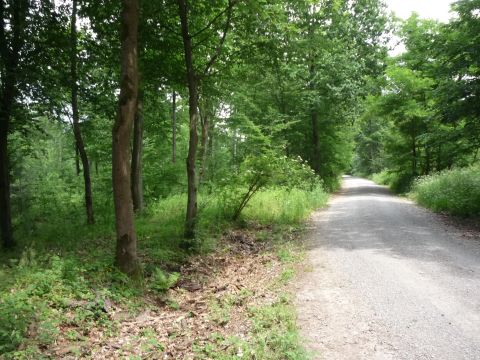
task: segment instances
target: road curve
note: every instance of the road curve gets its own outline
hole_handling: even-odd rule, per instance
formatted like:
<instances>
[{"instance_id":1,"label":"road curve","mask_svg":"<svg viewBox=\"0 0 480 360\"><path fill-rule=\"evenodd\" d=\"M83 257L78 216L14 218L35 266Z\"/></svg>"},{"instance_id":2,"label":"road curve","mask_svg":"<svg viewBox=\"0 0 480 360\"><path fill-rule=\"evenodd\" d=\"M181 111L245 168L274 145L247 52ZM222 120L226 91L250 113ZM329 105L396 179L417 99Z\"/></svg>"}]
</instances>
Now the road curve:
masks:
<instances>
[{"instance_id":1,"label":"road curve","mask_svg":"<svg viewBox=\"0 0 480 360\"><path fill-rule=\"evenodd\" d=\"M341 193L333 197L328 208L313 215L310 244L308 251L309 265L296 286L296 301L299 325L308 347L313 353L315 359L480 359L480 238L466 236L458 229L444 224L438 216L413 204L408 200L391 195L387 189L364 179L345 177Z\"/></svg>"}]
</instances>

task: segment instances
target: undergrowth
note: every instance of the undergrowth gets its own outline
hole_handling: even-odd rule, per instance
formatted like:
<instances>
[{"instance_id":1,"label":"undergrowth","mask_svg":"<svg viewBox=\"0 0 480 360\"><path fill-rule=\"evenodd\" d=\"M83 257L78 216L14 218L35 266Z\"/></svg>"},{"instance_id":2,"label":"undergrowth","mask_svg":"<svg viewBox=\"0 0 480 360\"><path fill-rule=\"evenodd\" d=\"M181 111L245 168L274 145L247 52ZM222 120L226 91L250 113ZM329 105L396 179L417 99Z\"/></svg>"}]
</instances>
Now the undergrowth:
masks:
<instances>
[{"instance_id":1,"label":"undergrowth","mask_svg":"<svg viewBox=\"0 0 480 360\"><path fill-rule=\"evenodd\" d=\"M388 171L390 170L385 170L381 172L371 175L370 178L376 183L382 185L387 185L394 193L401 194L407 193L411 188L414 178L411 174L407 173Z\"/></svg>"},{"instance_id":2,"label":"undergrowth","mask_svg":"<svg viewBox=\"0 0 480 360\"><path fill-rule=\"evenodd\" d=\"M465 216L473 216L480 215L480 167L473 167L448 170L435 174L419 178L414 185L411 194L414 199L421 205L431 209L437 212L446 212L454 215Z\"/></svg>"},{"instance_id":3,"label":"undergrowth","mask_svg":"<svg viewBox=\"0 0 480 360\"><path fill-rule=\"evenodd\" d=\"M185 195L176 195L157 201L136 222L139 252L144 270L144 280L142 284L133 283L113 266L115 234L108 222L100 222L88 228L79 222L58 220L40 221L27 231L16 233L21 245L18 253L3 253L0 258L0 359L41 358L55 342L60 331L64 330L86 341L92 328L99 326L113 335L117 331L116 323L107 316L109 304L118 304L135 314L144 307L143 296L146 292L160 293L175 285L181 265L190 256L180 248L183 230ZM314 209L326 204L327 195L319 187L312 190L278 188L262 190L245 209L241 223L290 224L299 223ZM200 198L198 232L199 252L207 252L215 249L218 240L224 230L235 225L226 217L221 202L213 195L202 194ZM279 303L269 309L255 310L259 315L255 332L270 325L272 330L285 328L293 331L291 318L284 303ZM269 340L265 334L262 341L278 345L283 332L279 329ZM287 331L285 342L291 336Z\"/></svg>"},{"instance_id":4,"label":"undergrowth","mask_svg":"<svg viewBox=\"0 0 480 360\"><path fill-rule=\"evenodd\" d=\"M199 359L231 360L236 359L289 360L306 360L311 358L311 354L307 352L303 346L301 337L296 324L297 315L291 299L291 292L286 288L288 284L296 274L296 265L304 259L304 254L301 246L285 239L285 233L298 231L299 227L282 227L270 233L270 239L273 252L281 264L281 270L269 285L264 289L266 293L274 294L274 297L267 301L247 305L246 314L251 324L249 339L241 338L237 336L225 337L218 333L211 334L210 342L201 346L196 344L194 351ZM237 295L219 298L210 305L211 321L224 325L229 323L231 310L236 306L244 304L253 293L245 289Z\"/></svg>"}]
</instances>

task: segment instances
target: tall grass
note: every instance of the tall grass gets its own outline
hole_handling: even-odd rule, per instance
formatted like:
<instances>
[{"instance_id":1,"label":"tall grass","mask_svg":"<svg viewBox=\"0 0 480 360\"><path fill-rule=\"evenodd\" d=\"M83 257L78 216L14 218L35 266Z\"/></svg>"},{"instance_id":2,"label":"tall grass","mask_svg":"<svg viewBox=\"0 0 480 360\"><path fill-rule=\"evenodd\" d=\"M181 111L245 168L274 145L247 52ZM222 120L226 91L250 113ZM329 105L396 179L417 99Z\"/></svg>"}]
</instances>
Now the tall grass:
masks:
<instances>
[{"instance_id":1,"label":"tall grass","mask_svg":"<svg viewBox=\"0 0 480 360\"><path fill-rule=\"evenodd\" d=\"M270 223L275 224L292 224L299 223L304 220L314 209L324 206L328 199L328 195L320 185L311 191L300 189L290 189L280 188L266 189L255 196L247 207L244 212L244 219L255 221L266 224Z\"/></svg>"},{"instance_id":2,"label":"tall grass","mask_svg":"<svg viewBox=\"0 0 480 360\"><path fill-rule=\"evenodd\" d=\"M420 204L437 212L446 212L454 215L465 216L471 216L480 215L480 167L476 166L466 168L444 171L440 173L419 178L415 183L412 190L412 197Z\"/></svg>"}]
</instances>

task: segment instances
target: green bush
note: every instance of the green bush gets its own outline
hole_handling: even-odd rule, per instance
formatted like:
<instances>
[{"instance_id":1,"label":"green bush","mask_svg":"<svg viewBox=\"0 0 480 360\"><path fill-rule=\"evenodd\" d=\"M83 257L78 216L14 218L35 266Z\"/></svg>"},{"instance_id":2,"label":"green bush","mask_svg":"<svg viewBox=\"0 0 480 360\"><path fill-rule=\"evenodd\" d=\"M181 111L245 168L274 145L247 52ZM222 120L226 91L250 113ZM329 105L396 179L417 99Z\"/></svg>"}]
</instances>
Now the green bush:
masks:
<instances>
[{"instance_id":1,"label":"green bush","mask_svg":"<svg viewBox=\"0 0 480 360\"><path fill-rule=\"evenodd\" d=\"M383 185L387 185L394 193L400 194L407 193L411 188L414 178L410 173L398 172L394 172L390 170L385 170L383 171L372 175L371 178L375 183Z\"/></svg>"},{"instance_id":2,"label":"green bush","mask_svg":"<svg viewBox=\"0 0 480 360\"><path fill-rule=\"evenodd\" d=\"M466 168L449 170L436 174L423 177L418 179L413 186L412 195L415 200L420 204L437 212L447 212L454 215L467 216L480 215L480 166Z\"/></svg>"},{"instance_id":3,"label":"green bush","mask_svg":"<svg viewBox=\"0 0 480 360\"><path fill-rule=\"evenodd\" d=\"M169 274L158 268L157 267L154 271L150 280L150 289L158 293L162 293L166 291L174 285L179 280L180 274L175 272Z\"/></svg>"},{"instance_id":4,"label":"green bush","mask_svg":"<svg viewBox=\"0 0 480 360\"><path fill-rule=\"evenodd\" d=\"M27 336L40 345L46 345L54 341L58 333L56 329L59 321L58 309L62 308L71 300L82 298L84 294L89 292L81 275L82 270L78 268L72 268L72 264L61 259L57 256L53 256L49 259L36 258L32 251L28 250L24 254L15 268L17 276L14 286L8 291L0 293L0 353L7 354L15 349L24 341ZM45 267L40 267L37 263L45 263ZM77 274L73 278L73 273Z\"/></svg>"}]
</instances>

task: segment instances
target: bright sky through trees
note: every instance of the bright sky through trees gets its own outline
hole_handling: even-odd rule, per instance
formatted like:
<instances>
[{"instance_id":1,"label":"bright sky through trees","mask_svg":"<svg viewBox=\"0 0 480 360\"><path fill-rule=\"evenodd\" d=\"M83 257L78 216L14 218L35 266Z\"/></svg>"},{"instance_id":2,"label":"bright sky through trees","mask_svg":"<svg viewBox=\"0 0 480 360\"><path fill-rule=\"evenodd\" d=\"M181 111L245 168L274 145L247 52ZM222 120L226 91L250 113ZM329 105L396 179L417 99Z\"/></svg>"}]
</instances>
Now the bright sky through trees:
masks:
<instances>
[{"instance_id":1,"label":"bright sky through trees","mask_svg":"<svg viewBox=\"0 0 480 360\"><path fill-rule=\"evenodd\" d=\"M444 22L448 21L451 15L449 12L450 5L454 0L386 0L388 7L399 17L405 19L409 17L412 12L416 12L423 18L428 18L437 19Z\"/></svg>"},{"instance_id":2,"label":"bright sky through trees","mask_svg":"<svg viewBox=\"0 0 480 360\"><path fill-rule=\"evenodd\" d=\"M422 18L427 19L427 18L439 20L443 22L448 22L448 21L452 15L450 12L450 5L454 0L386 0L387 5L390 10L395 13L395 15L403 19L407 19L414 11ZM394 38L391 43L392 49L389 54L393 56L403 53L405 49L404 45L396 38Z\"/></svg>"}]
</instances>

